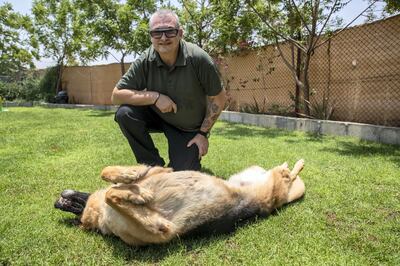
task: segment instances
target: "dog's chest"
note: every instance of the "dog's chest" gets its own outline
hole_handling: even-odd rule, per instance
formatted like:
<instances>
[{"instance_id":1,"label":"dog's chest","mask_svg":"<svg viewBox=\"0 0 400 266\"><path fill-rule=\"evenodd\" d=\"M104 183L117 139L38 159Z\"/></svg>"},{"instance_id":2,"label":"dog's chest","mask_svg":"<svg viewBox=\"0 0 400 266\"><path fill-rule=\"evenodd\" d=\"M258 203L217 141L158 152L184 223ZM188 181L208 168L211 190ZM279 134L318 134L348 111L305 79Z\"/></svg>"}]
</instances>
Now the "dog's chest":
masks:
<instances>
[{"instance_id":1,"label":"dog's chest","mask_svg":"<svg viewBox=\"0 0 400 266\"><path fill-rule=\"evenodd\" d=\"M232 176L228 179L228 183L234 186L239 187L251 185L257 185L263 183L265 183L268 179L270 175L270 171L268 171L258 166L252 166L239 173Z\"/></svg>"}]
</instances>

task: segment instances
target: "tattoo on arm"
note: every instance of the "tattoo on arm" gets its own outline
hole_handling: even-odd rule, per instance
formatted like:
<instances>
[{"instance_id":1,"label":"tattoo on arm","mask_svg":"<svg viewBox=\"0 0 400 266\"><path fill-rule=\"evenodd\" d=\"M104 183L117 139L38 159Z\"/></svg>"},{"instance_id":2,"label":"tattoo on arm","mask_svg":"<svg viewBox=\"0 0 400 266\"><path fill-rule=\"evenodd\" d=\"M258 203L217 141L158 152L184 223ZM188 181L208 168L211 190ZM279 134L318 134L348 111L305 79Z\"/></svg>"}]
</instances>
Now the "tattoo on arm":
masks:
<instances>
[{"instance_id":1,"label":"tattoo on arm","mask_svg":"<svg viewBox=\"0 0 400 266\"><path fill-rule=\"evenodd\" d=\"M212 127L218 118L223 108L223 106L219 106L214 98L208 97L207 98L207 108L205 117L202 124L201 128L206 128L208 132Z\"/></svg>"}]
</instances>

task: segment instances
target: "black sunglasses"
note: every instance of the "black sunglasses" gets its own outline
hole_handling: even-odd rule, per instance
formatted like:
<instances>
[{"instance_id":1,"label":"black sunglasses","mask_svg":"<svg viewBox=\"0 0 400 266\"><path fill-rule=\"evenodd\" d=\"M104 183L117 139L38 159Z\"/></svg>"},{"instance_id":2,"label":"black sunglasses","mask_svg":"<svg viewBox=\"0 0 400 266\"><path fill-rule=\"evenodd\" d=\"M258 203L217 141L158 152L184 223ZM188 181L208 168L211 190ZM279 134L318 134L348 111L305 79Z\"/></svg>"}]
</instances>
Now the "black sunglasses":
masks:
<instances>
[{"instance_id":1,"label":"black sunglasses","mask_svg":"<svg viewBox=\"0 0 400 266\"><path fill-rule=\"evenodd\" d=\"M151 37L156 38L154 39L159 39L161 38L164 33L166 37L167 38L172 38L177 36L179 30L175 28L166 28L168 29L163 28L162 29L158 29L152 30L150 32Z\"/></svg>"}]
</instances>

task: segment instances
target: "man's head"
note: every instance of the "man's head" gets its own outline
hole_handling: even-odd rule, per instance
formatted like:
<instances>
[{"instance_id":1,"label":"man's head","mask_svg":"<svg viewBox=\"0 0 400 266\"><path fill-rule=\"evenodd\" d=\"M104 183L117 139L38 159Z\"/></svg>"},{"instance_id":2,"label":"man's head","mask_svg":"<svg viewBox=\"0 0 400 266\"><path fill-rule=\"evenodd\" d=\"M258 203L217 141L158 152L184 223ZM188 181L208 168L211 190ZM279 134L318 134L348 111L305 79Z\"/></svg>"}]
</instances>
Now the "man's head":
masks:
<instances>
[{"instance_id":1,"label":"man's head","mask_svg":"<svg viewBox=\"0 0 400 266\"><path fill-rule=\"evenodd\" d=\"M175 53L178 49L180 39L182 38L183 32L179 24L179 18L174 12L170 10L163 9L156 12L151 16L150 21L150 29L151 41L155 50L161 54Z\"/></svg>"}]
</instances>

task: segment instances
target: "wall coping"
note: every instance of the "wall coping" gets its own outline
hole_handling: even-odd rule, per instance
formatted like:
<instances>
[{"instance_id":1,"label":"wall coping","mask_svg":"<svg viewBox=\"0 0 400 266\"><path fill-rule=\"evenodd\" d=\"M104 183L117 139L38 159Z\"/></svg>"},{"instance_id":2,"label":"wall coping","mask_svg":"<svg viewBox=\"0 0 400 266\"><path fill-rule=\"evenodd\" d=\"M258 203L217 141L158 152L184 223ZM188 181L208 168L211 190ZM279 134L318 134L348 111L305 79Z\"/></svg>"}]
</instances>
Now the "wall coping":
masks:
<instances>
[{"instance_id":1,"label":"wall coping","mask_svg":"<svg viewBox=\"0 0 400 266\"><path fill-rule=\"evenodd\" d=\"M378 142L388 144L400 145L400 127L391 127L349 122L325 120L321 120L302 118L287 117L274 115L254 114L229 111L223 111L219 119L222 120L237 123L252 125L269 128L278 128L293 131L297 130L298 131L308 132L325 135L349 136L356 137L363 140Z\"/></svg>"}]
</instances>

